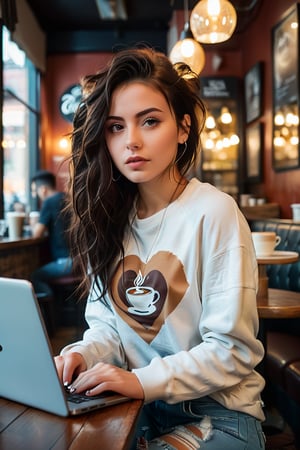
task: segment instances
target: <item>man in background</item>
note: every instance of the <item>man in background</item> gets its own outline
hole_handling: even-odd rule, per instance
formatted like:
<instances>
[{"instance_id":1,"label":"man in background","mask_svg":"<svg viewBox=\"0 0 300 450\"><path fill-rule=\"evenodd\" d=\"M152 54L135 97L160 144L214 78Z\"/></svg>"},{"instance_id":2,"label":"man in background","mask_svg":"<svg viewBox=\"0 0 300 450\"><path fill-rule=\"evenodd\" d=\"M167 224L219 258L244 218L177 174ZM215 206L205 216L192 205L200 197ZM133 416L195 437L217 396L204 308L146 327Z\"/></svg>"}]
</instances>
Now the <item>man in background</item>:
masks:
<instances>
[{"instance_id":1,"label":"man in background","mask_svg":"<svg viewBox=\"0 0 300 450\"><path fill-rule=\"evenodd\" d=\"M36 238L49 235L50 262L35 270L32 274L31 279L36 293L42 293L48 295L53 295L50 283L51 279L71 274L72 268L72 262L69 253L69 248L67 234L67 230L69 226L69 221L67 216L64 211L65 203L65 194L56 190L56 180L55 175L47 171L38 171L31 181L32 197L38 197L41 205L39 218L36 223L32 226L32 236Z\"/></svg>"}]
</instances>

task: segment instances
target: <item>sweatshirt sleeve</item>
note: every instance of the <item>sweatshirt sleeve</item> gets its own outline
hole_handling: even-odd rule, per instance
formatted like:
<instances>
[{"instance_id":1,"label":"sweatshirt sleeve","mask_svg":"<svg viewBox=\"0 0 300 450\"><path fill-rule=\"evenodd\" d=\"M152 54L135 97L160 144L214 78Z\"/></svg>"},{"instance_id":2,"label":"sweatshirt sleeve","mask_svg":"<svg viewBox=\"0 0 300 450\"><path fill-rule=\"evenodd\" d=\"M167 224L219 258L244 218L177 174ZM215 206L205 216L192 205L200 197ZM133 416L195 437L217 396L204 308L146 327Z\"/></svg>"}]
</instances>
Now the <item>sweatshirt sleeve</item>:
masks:
<instances>
[{"instance_id":1,"label":"sweatshirt sleeve","mask_svg":"<svg viewBox=\"0 0 300 450\"><path fill-rule=\"evenodd\" d=\"M115 316L111 308L99 300L96 300L91 293L87 302L85 317L89 327L84 333L82 340L66 346L61 350L61 355L71 352L79 352L84 358L88 369L92 367L99 362L103 362L111 364L127 369L127 364L125 355L116 326Z\"/></svg>"}]
</instances>

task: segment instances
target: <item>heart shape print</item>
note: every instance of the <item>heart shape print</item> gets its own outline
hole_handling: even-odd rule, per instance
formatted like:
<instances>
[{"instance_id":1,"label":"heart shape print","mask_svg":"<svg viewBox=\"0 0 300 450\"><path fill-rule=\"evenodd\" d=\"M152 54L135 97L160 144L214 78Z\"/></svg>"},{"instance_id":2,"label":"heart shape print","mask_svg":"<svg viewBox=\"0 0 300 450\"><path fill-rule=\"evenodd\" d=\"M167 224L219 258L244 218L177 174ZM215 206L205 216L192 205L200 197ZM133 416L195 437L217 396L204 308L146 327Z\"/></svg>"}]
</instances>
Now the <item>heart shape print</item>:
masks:
<instances>
[{"instance_id":1,"label":"heart shape print","mask_svg":"<svg viewBox=\"0 0 300 450\"><path fill-rule=\"evenodd\" d=\"M121 317L145 340L149 342L157 335L167 317L178 305L186 292L188 285L182 264L176 256L170 252L163 252L156 253L146 264L140 260L139 256L133 255L127 256L120 262L112 283L112 299Z\"/></svg>"}]
</instances>

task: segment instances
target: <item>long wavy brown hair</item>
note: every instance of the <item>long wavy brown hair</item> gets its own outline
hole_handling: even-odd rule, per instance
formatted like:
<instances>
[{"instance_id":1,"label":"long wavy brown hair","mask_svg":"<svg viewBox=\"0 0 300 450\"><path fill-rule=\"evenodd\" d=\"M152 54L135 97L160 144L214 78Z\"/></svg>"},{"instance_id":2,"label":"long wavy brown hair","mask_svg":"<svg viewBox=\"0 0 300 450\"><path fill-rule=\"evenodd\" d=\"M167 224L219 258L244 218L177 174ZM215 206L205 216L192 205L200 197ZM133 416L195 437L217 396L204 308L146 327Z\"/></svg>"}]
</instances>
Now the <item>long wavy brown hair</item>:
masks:
<instances>
[{"instance_id":1,"label":"long wavy brown hair","mask_svg":"<svg viewBox=\"0 0 300 450\"><path fill-rule=\"evenodd\" d=\"M110 286L117 260L124 255L123 239L126 228L129 223L129 215L139 187L124 177L113 164L105 140L105 127L113 91L124 83L135 80L142 80L157 89L163 94L175 116L178 128L186 113L190 116L191 121L187 146L178 145L176 161L179 171L183 175L188 171L196 160L199 149L199 138L205 119L205 106L201 100L199 78L184 64L173 65L165 55L148 48L122 50L116 54L109 65L95 75L88 75L81 81L84 98L75 115L72 136L72 152L70 170L69 204L68 209L72 217L70 234L72 255L76 269L82 276L83 295L86 295L91 285L91 281L95 280L100 293L99 299L103 299Z\"/></svg>"}]
</instances>

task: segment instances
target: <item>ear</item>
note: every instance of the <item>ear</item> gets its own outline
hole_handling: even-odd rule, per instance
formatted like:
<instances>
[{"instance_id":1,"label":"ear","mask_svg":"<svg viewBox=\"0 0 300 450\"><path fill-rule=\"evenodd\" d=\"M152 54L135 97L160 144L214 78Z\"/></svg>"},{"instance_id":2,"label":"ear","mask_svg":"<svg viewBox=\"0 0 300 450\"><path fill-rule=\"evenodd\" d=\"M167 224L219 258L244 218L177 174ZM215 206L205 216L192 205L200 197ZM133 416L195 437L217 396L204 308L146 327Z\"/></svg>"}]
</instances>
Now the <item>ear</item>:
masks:
<instances>
[{"instance_id":1,"label":"ear","mask_svg":"<svg viewBox=\"0 0 300 450\"><path fill-rule=\"evenodd\" d=\"M178 134L178 143L182 144L186 142L188 138L190 130L191 122L190 116L189 114L185 114L182 121L181 122Z\"/></svg>"}]
</instances>

